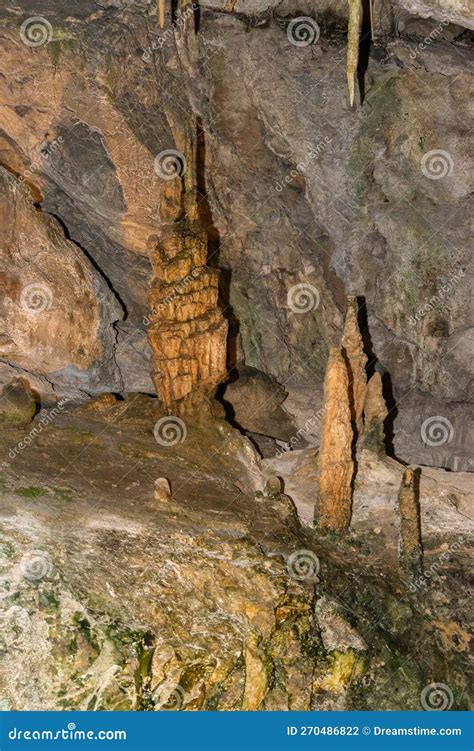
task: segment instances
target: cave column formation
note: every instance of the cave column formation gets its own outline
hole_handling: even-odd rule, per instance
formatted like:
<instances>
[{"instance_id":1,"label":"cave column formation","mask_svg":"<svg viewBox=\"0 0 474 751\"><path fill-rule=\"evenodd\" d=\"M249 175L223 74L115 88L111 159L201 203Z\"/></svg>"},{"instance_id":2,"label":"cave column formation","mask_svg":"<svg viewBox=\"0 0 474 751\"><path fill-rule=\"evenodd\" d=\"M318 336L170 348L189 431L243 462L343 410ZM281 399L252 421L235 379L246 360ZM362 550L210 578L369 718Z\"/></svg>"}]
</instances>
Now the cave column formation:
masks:
<instances>
[{"instance_id":1,"label":"cave column formation","mask_svg":"<svg viewBox=\"0 0 474 751\"><path fill-rule=\"evenodd\" d=\"M208 235L199 214L197 164L198 143L196 133L190 125L175 122L170 112L166 114L178 149L167 164L163 163L161 169L165 175L161 188L160 213L161 224L158 238L151 249L151 260L155 276L151 285L149 300L150 309L148 335L152 351L152 376L163 407L168 414L194 416L203 411L206 403L226 374L227 336L228 325L219 306L219 285L218 270L207 267L208 247ZM172 179L167 179L166 171L175 175ZM191 124L194 118L190 112Z\"/></svg>"}]
</instances>

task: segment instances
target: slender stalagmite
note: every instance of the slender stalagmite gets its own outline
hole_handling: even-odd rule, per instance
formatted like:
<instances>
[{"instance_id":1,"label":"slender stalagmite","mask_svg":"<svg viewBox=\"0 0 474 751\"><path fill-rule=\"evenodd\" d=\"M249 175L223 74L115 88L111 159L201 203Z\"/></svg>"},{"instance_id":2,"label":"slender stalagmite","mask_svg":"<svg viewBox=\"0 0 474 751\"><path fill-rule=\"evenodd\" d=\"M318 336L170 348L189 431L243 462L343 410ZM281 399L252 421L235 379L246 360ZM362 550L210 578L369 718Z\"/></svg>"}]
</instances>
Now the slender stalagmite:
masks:
<instances>
[{"instance_id":1,"label":"slender stalagmite","mask_svg":"<svg viewBox=\"0 0 474 751\"><path fill-rule=\"evenodd\" d=\"M361 432L363 424L362 417L366 397L367 385L367 380L365 367L367 362L367 358L364 351L363 342L358 323L358 304L357 297L351 296L347 298L347 308L342 341L342 345L348 362L350 383L349 387L352 398L352 414L356 429L357 434Z\"/></svg>"},{"instance_id":2,"label":"slender stalagmite","mask_svg":"<svg viewBox=\"0 0 474 751\"><path fill-rule=\"evenodd\" d=\"M383 395L383 388L382 379L380 374L377 370L372 376L368 382L364 409L364 430L362 438L362 443L363 447L379 454L385 454L385 434L384 423L387 417L388 413L387 407Z\"/></svg>"},{"instance_id":3,"label":"slender stalagmite","mask_svg":"<svg viewBox=\"0 0 474 751\"><path fill-rule=\"evenodd\" d=\"M357 71L359 55L360 32L362 20L362 5L361 0L348 0L349 10L348 39L346 72L348 85L350 107L352 107L354 102L355 86L355 79Z\"/></svg>"},{"instance_id":4,"label":"slender stalagmite","mask_svg":"<svg viewBox=\"0 0 474 751\"><path fill-rule=\"evenodd\" d=\"M340 349L334 347L330 352L324 384L324 417L321 447L318 457L318 495L315 512L315 525L324 531L346 532L350 524L351 515L352 483L354 468L352 454L353 432L349 399L349 382L347 366Z\"/></svg>"},{"instance_id":5,"label":"slender stalagmite","mask_svg":"<svg viewBox=\"0 0 474 751\"><path fill-rule=\"evenodd\" d=\"M422 575L422 554L421 531L419 503L418 476L416 471L408 466L403 475L398 496L400 516L399 565L403 573L411 578Z\"/></svg>"}]
</instances>

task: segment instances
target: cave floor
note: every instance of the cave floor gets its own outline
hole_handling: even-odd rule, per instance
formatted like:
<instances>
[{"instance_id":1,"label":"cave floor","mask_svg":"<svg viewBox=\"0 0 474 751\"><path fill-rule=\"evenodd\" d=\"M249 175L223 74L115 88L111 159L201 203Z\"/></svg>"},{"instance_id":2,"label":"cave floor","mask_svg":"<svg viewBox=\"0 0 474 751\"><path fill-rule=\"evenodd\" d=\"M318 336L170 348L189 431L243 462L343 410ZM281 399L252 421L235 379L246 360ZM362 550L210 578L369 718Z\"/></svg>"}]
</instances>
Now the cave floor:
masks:
<instances>
[{"instance_id":1,"label":"cave floor","mask_svg":"<svg viewBox=\"0 0 474 751\"><path fill-rule=\"evenodd\" d=\"M434 680L448 684L457 709L467 706L469 623L468 581L469 485L464 477L429 469L422 483L422 502L426 580L411 591L397 573L397 521L394 507L401 469L395 461L363 457L355 494L353 530L346 540L321 538L297 519L309 522L316 452L307 450L260 463L250 444L219 418L185 428L184 441L160 447L152 434L157 417L153 400L136 395L112 404L101 400L66 411L36 433L29 446L12 454L12 450L35 425L3 430L0 485L2 616L0 620L0 695L4 706L14 708L144 709L171 708L196 709L420 708L420 690ZM288 495L261 493L265 480L271 473L283 477ZM154 481L165 476L171 483L173 499L164 503L154 499Z\"/></svg>"}]
</instances>

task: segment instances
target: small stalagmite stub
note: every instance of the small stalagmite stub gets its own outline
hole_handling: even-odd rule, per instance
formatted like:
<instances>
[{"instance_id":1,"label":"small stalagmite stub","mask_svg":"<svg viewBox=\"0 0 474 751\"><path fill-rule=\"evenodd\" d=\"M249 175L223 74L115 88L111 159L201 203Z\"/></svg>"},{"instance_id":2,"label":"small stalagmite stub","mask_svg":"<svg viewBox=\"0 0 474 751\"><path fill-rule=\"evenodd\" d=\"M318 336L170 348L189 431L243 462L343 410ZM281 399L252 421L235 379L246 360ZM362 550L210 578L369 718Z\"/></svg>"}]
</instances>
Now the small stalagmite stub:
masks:
<instances>
[{"instance_id":1,"label":"small stalagmite stub","mask_svg":"<svg viewBox=\"0 0 474 751\"><path fill-rule=\"evenodd\" d=\"M167 478L162 477L155 479L154 488L154 496L156 501L163 502L169 502L172 498L172 494L170 482Z\"/></svg>"},{"instance_id":2,"label":"small stalagmite stub","mask_svg":"<svg viewBox=\"0 0 474 751\"><path fill-rule=\"evenodd\" d=\"M402 572L409 576L418 576L422 574L422 550L419 495L419 482L418 471L408 467L404 472L399 491L398 500L400 519L399 562Z\"/></svg>"}]
</instances>

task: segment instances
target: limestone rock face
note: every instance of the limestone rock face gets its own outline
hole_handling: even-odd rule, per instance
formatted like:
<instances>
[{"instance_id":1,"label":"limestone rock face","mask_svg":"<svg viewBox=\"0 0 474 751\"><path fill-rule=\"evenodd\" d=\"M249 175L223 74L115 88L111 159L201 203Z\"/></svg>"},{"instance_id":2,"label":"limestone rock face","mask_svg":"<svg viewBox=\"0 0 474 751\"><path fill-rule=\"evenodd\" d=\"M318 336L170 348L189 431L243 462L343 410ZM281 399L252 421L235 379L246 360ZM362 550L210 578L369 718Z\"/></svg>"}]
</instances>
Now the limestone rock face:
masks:
<instances>
[{"instance_id":1,"label":"limestone rock face","mask_svg":"<svg viewBox=\"0 0 474 751\"><path fill-rule=\"evenodd\" d=\"M335 24L347 31L347 2L318 2L319 38L306 46L296 46L288 39L288 24L295 14L294 2L272 0L202 1L198 35L171 35L169 11L162 31L154 3L117 1L106 10L94 1L70 4L50 1L44 13L56 32L48 43L32 49L20 39L20 19L2 11L5 78L1 80L0 134L3 164L34 188L34 199L63 222L70 238L84 249L108 281L122 305L128 326L141 328L148 313L149 282L154 278L149 257L163 228L164 183L153 167L156 156L170 148L183 152L199 126L205 136L199 191L211 216L214 259L225 273L226 301L235 317L239 350L247 365L276 378L299 405L303 394L322 386L330 346L341 336L346 295L364 295L374 350L390 375L398 408L394 426L394 445L399 456L408 461L468 468L473 446L466 416L472 419L472 345L469 204L472 194L470 157L465 147L471 108L468 43L458 23L468 22L463 0L409 0L414 17L401 7L405 0L376 7L378 42L370 50L363 103L356 85L355 110L348 110L344 69L346 38L326 31ZM439 414L453 424L453 440L434 447L422 442L420 429L426 419ZM288 306L289 292L299 284L311 286L312 302L303 313ZM460 11L453 25L436 20L438 9ZM297 12L315 17L314 2L299 3ZM32 4L21 0L16 5L28 15ZM180 393L190 376L180 374ZM25 368L32 375L35 367L30 359ZM303 426L310 413L297 414ZM275 80L275 59L282 74Z\"/></svg>"},{"instance_id":2,"label":"limestone rock face","mask_svg":"<svg viewBox=\"0 0 474 751\"><path fill-rule=\"evenodd\" d=\"M354 463L352 457L352 446L354 435L351 420L349 397L349 380L346 363L340 350L333 348L330 353L324 387L324 403L325 407L321 446L318 458L318 494L315 511L315 525L321 529L342 532L347 531L351 517L351 502L352 492L351 488L354 471Z\"/></svg>"},{"instance_id":3,"label":"limestone rock face","mask_svg":"<svg viewBox=\"0 0 474 751\"><path fill-rule=\"evenodd\" d=\"M113 295L80 250L64 237L64 232L57 221L34 207L31 192L16 178L0 167L0 212L1 240L0 277L2 288L0 303L0 357L20 369L25 369L45 378L57 386L59 391L82 390L91 393L119 388L120 377L113 359L115 336L112 323L122 315Z\"/></svg>"}]
</instances>

